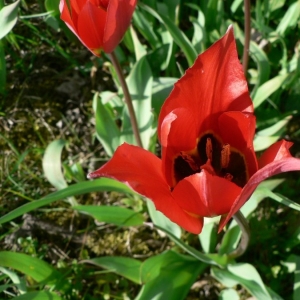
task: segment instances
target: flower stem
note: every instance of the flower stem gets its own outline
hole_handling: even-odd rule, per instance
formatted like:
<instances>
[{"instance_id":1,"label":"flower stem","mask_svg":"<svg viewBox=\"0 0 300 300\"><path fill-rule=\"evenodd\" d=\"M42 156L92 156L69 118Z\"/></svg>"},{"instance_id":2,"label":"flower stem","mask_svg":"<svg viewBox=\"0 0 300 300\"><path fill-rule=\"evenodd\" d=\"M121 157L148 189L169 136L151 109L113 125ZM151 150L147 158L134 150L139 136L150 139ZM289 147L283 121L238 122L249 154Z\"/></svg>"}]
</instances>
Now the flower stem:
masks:
<instances>
[{"instance_id":1,"label":"flower stem","mask_svg":"<svg viewBox=\"0 0 300 300\"><path fill-rule=\"evenodd\" d=\"M121 85L128 110L130 118L132 129L138 146L142 148L143 148L136 117L133 105L131 96L129 92L128 87L123 74L121 67L117 58L114 52L113 52L109 54L110 58L115 69Z\"/></svg>"},{"instance_id":2,"label":"flower stem","mask_svg":"<svg viewBox=\"0 0 300 300\"><path fill-rule=\"evenodd\" d=\"M243 68L245 76L246 77L248 65L249 56L250 38L250 33L251 29L250 25L251 20L250 9L250 0L244 0L244 11L245 15L244 24L244 33L245 39L244 44L243 61L242 59Z\"/></svg>"},{"instance_id":3,"label":"flower stem","mask_svg":"<svg viewBox=\"0 0 300 300\"><path fill-rule=\"evenodd\" d=\"M247 221L243 215L239 210L233 217L240 227L242 234L241 240L237 248L227 256L231 258L236 258L242 255L246 250L248 246L250 238L250 231L249 226Z\"/></svg>"}]
</instances>

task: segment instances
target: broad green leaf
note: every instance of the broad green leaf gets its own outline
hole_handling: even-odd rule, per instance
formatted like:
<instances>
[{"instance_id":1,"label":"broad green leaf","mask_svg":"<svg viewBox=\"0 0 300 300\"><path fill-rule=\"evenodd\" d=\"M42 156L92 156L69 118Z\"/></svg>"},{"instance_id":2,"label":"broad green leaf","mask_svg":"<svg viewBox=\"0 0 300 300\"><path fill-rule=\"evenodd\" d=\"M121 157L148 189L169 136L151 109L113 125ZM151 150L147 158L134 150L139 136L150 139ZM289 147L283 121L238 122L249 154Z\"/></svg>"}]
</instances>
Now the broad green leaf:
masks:
<instances>
[{"instance_id":1,"label":"broad green leaf","mask_svg":"<svg viewBox=\"0 0 300 300\"><path fill-rule=\"evenodd\" d=\"M233 14L235 13L238 8L243 2L243 0L234 0L231 5L230 9Z\"/></svg>"},{"instance_id":2,"label":"broad green leaf","mask_svg":"<svg viewBox=\"0 0 300 300\"><path fill-rule=\"evenodd\" d=\"M101 98L100 98L98 93L95 93L93 100L93 106L95 110L96 128L96 135L98 139L103 147L108 156L112 156L116 149L120 144L120 131L116 124L112 110L109 109L108 105L104 105Z\"/></svg>"},{"instance_id":3,"label":"broad green leaf","mask_svg":"<svg viewBox=\"0 0 300 300\"><path fill-rule=\"evenodd\" d=\"M289 27L295 27L299 21L300 13L300 1L297 1L290 5L284 16L281 20L276 30L279 34L284 35L286 31Z\"/></svg>"},{"instance_id":4,"label":"broad green leaf","mask_svg":"<svg viewBox=\"0 0 300 300\"><path fill-rule=\"evenodd\" d=\"M218 300L238 300L240 299L239 295L237 291L233 289L225 289L221 291L219 295Z\"/></svg>"},{"instance_id":5,"label":"broad green leaf","mask_svg":"<svg viewBox=\"0 0 300 300\"><path fill-rule=\"evenodd\" d=\"M116 273L134 282L139 284L141 283L140 276L140 271L141 265L142 263L138 260L131 258L123 257L109 256L105 256L107 257L92 258L94 259L85 260L82 262L93 264L100 267L104 268L109 271Z\"/></svg>"},{"instance_id":6,"label":"broad green leaf","mask_svg":"<svg viewBox=\"0 0 300 300\"><path fill-rule=\"evenodd\" d=\"M227 257L216 254L204 254L192 247L185 243L181 240L176 237L173 233L169 232L163 228L162 228L158 226L154 226L157 228L165 232L172 241L186 252L188 253L195 258L207 264L215 265L220 266L225 266L227 263Z\"/></svg>"},{"instance_id":7,"label":"broad green leaf","mask_svg":"<svg viewBox=\"0 0 300 300\"><path fill-rule=\"evenodd\" d=\"M206 253L210 253L215 251L215 249L217 241L217 232L215 224L215 222L211 222L209 223L204 225L204 226L200 235L199 233L199 239L204 252Z\"/></svg>"},{"instance_id":8,"label":"broad green leaf","mask_svg":"<svg viewBox=\"0 0 300 300\"><path fill-rule=\"evenodd\" d=\"M135 26L144 37L149 43L152 49L155 49L160 46L161 43L153 30L153 26L149 21L145 15L144 12L137 8L133 16L133 23Z\"/></svg>"},{"instance_id":9,"label":"broad green leaf","mask_svg":"<svg viewBox=\"0 0 300 300\"><path fill-rule=\"evenodd\" d=\"M135 57L137 62L141 58L146 55L146 53L147 53L145 48L141 43L133 27L131 25L130 29L130 33L133 41Z\"/></svg>"},{"instance_id":10,"label":"broad green leaf","mask_svg":"<svg viewBox=\"0 0 300 300\"><path fill-rule=\"evenodd\" d=\"M33 278L36 282L41 283L45 283L49 284L54 282L58 280L62 277L62 274L46 262L35 257L30 256L22 253L18 253L6 251L2 251L0 254L0 258L1 266L11 268L17 270L22 273Z\"/></svg>"},{"instance_id":11,"label":"broad green leaf","mask_svg":"<svg viewBox=\"0 0 300 300\"><path fill-rule=\"evenodd\" d=\"M182 255L172 251L168 251L157 256L149 258L142 264L141 271L141 277L145 284L135 299L136 300L150 300L180 299L184 299L198 275L203 272L206 267L206 265L189 256Z\"/></svg>"},{"instance_id":12,"label":"broad green leaf","mask_svg":"<svg viewBox=\"0 0 300 300\"><path fill-rule=\"evenodd\" d=\"M45 7L48 12L51 12L52 15L55 16L60 14L59 7L60 0L45 0Z\"/></svg>"},{"instance_id":13,"label":"broad green leaf","mask_svg":"<svg viewBox=\"0 0 300 300\"><path fill-rule=\"evenodd\" d=\"M47 146L45 153L43 157L43 168L44 174L47 179L56 189L60 190L67 187L68 186L65 180L64 176L62 172L61 158L61 154L63 149L66 144L66 140L56 140L52 142Z\"/></svg>"},{"instance_id":14,"label":"broad green leaf","mask_svg":"<svg viewBox=\"0 0 300 300\"><path fill-rule=\"evenodd\" d=\"M35 291L33 292L29 292L23 295L18 296L12 299L17 300L63 300L63 298L52 292L46 291Z\"/></svg>"},{"instance_id":15,"label":"broad green leaf","mask_svg":"<svg viewBox=\"0 0 300 300\"><path fill-rule=\"evenodd\" d=\"M159 211L156 210L155 206L152 201L147 199L147 205L149 214L153 223L158 226L165 229L166 231L170 232L175 236L178 238L180 238L181 234L181 228L175 223L174 223L163 214Z\"/></svg>"},{"instance_id":16,"label":"broad green leaf","mask_svg":"<svg viewBox=\"0 0 300 300\"><path fill-rule=\"evenodd\" d=\"M189 66L191 66L194 62L197 56L197 53L195 49L192 44L183 32L166 16L158 13L150 7L142 3L140 3L140 7L152 15L160 22L166 27L172 36L176 44L181 48L187 59Z\"/></svg>"},{"instance_id":17,"label":"broad green leaf","mask_svg":"<svg viewBox=\"0 0 300 300\"><path fill-rule=\"evenodd\" d=\"M108 191L116 191L122 193L135 193L124 184L111 179L105 178L101 178L91 181L81 182L70 186L66 188L56 192L50 194L43 198L31 202L23 205L11 211L5 215L0 218L0 224L2 224L12 220L24 214L41 207L62 199L72 196L80 195L93 192Z\"/></svg>"},{"instance_id":18,"label":"broad green leaf","mask_svg":"<svg viewBox=\"0 0 300 300\"><path fill-rule=\"evenodd\" d=\"M19 7L20 0L17 1L2 8L0 12L0 40L10 32L15 25L17 21L18 5Z\"/></svg>"},{"instance_id":19,"label":"broad green leaf","mask_svg":"<svg viewBox=\"0 0 300 300\"><path fill-rule=\"evenodd\" d=\"M251 265L246 263L240 263L233 265L228 265L226 269L222 269L212 268L211 270L212 276L218 280L224 285L230 288L236 286L234 285L240 284L249 291L252 295L258 299L263 300L272 300L272 299L265 286L259 274L255 268Z\"/></svg>"},{"instance_id":20,"label":"broad green leaf","mask_svg":"<svg viewBox=\"0 0 300 300\"><path fill-rule=\"evenodd\" d=\"M287 267L288 271L288 273L293 273L294 275L294 279L293 296L293 300L298 300L300 296L300 256L294 254L290 254L292 255L289 255L286 261L282 262L283 265Z\"/></svg>"},{"instance_id":21,"label":"broad green leaf","mask_svg":"<svg viewBox=\"0 0 300 300\"><path fill-rule=\"evenodd\" d=\"M105 206L99 205L101 206L91 205L79 205L72 208L83 213L90 215L100 222L112 223L118 226L134 226L143 225L144 219L141 214L126 208L121 207L117 206Z\"/></svg>"},{"instance_id":22,"label":"broad green leaf","mask_svg":"<svg viewBox=\"0 0 300 300\"><path fill-rule=\"evenodd\" d=\"M300 211L300 204L297 203L282 195L278 193L273 193L273 192L269 190L265 190L266 195L272 199L286 206L295 210Z\"/></svg>"},{"instance_id":23,"label":"broad green leaf","mask_svg":"<svg viewBox=\"0 0 300 300\"><path fill-rule=\"evenodd\" d=\"M5 52L3 43L0 39L0 94L5 94L6 90L6 67Z\"/></svg>"},{"instance_id":24,"label":"broad green leaf","mask_svg":"<svg viewBox=\"0 0 300 300\"><path fill-rule=\"evenodd\" d=\"M2 272L4 274L8 275L11 280L14 284L14 285L18 290L20 294L22 294L26 293L27 289L26 285L26 281L25 278L22 278L14 272L8 269L4 268L0 266L0 272ZM1 261L0 263L1 265Z\"/></svg>"},{"instance_id":25,"label":"broad green leaf","mask_svg":"<svg viewBox=\"0 0 300 300\"><path fill-rule=\"evenodd\" d=\"M178 81L178 78L166 77L158 77L160 78L156 78L153 80L152 91L152 106L154 109L156 114L159 115L160 110L162 105L166 99L169 95L173 88L175 83Z\"/></svg>"},{"instance_id":26,"label":"broad green leaf","mask_svg":"<svg viewBox=\"0 0 300 300\"><path fill-rule=\"evenodd\" d=\"M153 115L151 111L152 80L153 81L151 69L147 61L146 57L142 57L139 61L137 61L126 80L128 85L129 90L131 95L136 117L143 146L146 149L148 149L151 136L153 135L152 125L153 119ZM125 141L131 144L136 144L132 131L132 128L129 115L127 106L125 106L122 128L121 141Z\"/></svg>"},{"instance_id":27,"label":"broad green leaf","mask_svg":"<svg viewBox=\"0 0 300 300\"><path fill-rule=\"evenodd\" d=\"M257 132L254 139L254 147L255 151L261 151L266 149L278 140L282 135L282 131L286 126L292 117L293 116L287 116L281 120L277 122L273 125Z\"/></svg>"},{"instance_id":28,"label":"broad green leaf","mask_svg":"<svg viewBox=\"0 0 300 300\"><path fill-rule=\"evenodd\" d=\"M279 75L269 80L260 86L253 97L253 103L255 108L256 108L260 105L272 94L281 87L286 80L289 76L289 74L285 74L283 75Z\"/></svg>"}]
</instances>

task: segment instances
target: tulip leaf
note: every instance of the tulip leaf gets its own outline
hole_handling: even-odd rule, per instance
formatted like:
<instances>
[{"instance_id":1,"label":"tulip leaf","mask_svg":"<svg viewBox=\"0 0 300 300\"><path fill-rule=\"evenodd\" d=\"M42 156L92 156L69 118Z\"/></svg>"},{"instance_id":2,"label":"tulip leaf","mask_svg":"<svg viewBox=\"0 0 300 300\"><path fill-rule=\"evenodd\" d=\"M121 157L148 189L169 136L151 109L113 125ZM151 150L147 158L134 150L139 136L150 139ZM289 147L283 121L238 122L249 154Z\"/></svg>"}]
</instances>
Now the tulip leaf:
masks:
<instances>
[{"instance_id":1,"label":"tulip leaf","mask_svg":"<svg viewBox=\"0 0 300 300\"><path fill-rule=\"evenodd\" d=\"M153 223L158 226L165 229L166 231L170 232L175 236L178 238L180 238L181 234L181 230L180 226L175 223L174 223L162 213L161 212L156 210L155 206L152 201L147 199L147 205L149 214Z\"/></svg>"},{"instance_id":2,"label":"tulip leaf","mask_svg":"<svg viewBox=\"0 0 300 300\"><path fill-rule=\"evenodd\" d=\"M113 113L110 109L108 105L104 105L101 98L100 98L98 93L95 93L93 100L93 106L95 111L96 127L96 135L98 139L103 147L108 156L112 156L116 149L120 144L120 131L116 124Z\"/></svg>"},{"instance_id":3,"label":"tulip leaf","mask_svg":"<svg viewBox=\"0 0 300 300\"><path fill-rule=\"evenodd\" d=\"M134 50L136 61L140 60L142 57L146 55L146 53L147 53L145 48L141 43L133 27L131 25L130 30L130 32L132 39L134 47Z\"/></svg>"},{"instance_id":4,"label":"tulip leaf","mask_svg":"<svg viewBox=\"0 0 300 300\"><path fill-rule=\"evenodd\" d=\"M225 266L227 263L227 257L216 254L204 254L200 252L194 248L185 243L181 240L176 237L175 235L163 228L156 225L155 227L165 232L172 241L186 252L190 254L193 257L207 264L215 265L220 266Z\"/></svg>"},{"instance_id":5,"label":"tulip leaf","mask_svg":"<svg viewBox=\"0 0 300 300\"><path fill-rule=\"evenodd\" d=\"M19 7L20 0L5 6L0 10L0 40L10 32L15 25L17 21L18 5Z\"/></svg>"},{"instance_id":6,"label":"tulip leaf","mask_svg":"<svg viewBox=\"0 0 300 300\"><path fill-rule=\"evenodd\" d=\"M15 300L30 300L34 299L51 300L63 300L63 298L52 292L46 291L32 291L34 292L29 292L23 295L18 296L13 298Z\"/></svg>"},{"instance_id":7,"label":"tulip leaf","mask_svg":"<svg viewBox=\"0 0 300 300\"><path fill-rule=\"evenodd\" d=\"M179 254L173 251L168 251L166 252L148 259L142 264L141 271L141 279L145 283L135 300L145 300L154 299L158 300L173 299L185 299L187 294L198 275L204 271L207 266L195 259L189 256Z\"/></svg>"},{"instance_id":8,"label":"tulip leaf","mask_svg":"<svg viewBox=\"0 0 300 300\"><path fill-rule=\"evenodd\" d=\"M260 105L272 94L281 87L289 76L291 74L286 74L282 75L279 75L269 80L260 86L257 90L253 97L253 103L255 108L256 108Z\"/></svg>"},{"instance_id":9,"label":"tulip leaf","mask_svg":"<svg viewBox=\"0 0 300 300\"><path fill-rule=\"evenodd\" d=\"M5 51L3 41L0 40L0 94L5 94L6 90L6 66Z\"/></svg>"},{"instance_id":10,"label":"tulip leaf","mask_svg":"<svg viewBox=\"0 0 300 300\"><path fill-rule=\"evenodd\" d=\"M25 278L21 277L14 272L6 268L4 268L0 266L0 272L7 275L14 284L14 285L18 290L20 294L22 294L26 293L27 289L26 285L26 281ZM0 291L1 293L1 289Z\"/></svg>"},{"instance_id":11,"label":"tulip leaf","mask_svg":"<svg viewBox=\"0 0 300 300\"><path fill-rule=\"evenodd\" d=\"M272 199L286 206L295 210L300 211L300 204L297 203L282 195L278 193L275 193L271 191L266 189L265 192L266 195Z\"/></svg>"},{"instance_id":12,"label":"tulip leaf","mask_svg":"<svg viewBox=\"0 0 300 300\"><path fill-rule=\"evenodd\" d=\"M63 149L63 148L66 144L66 141L62 140L56 140L52 142L47 146L45 153L43 157L43 168L44 174L47 179L53 186L59 190L67 187L68 186L64 178L64 176L62 172L61 157L61 153Z\"/></svg>"},{"instance_id":13,"label":"tulip leaf","mask_svg":"<svg viewBox=\"0 0 300 300\"><path fill-rule=\"evenodd\" d=\"M139 284L141 283L140 276L140 270L142 263L138 260L132 258L126 257L108 256L103 257L95 258L83 261L81 262L88 263L101 267L111 272L113 272L122 276L134 282Z\"/></svg>"},{"instance_id":14,"label":"tulip leaf","mask_svg":"<svg viewBox=\"0 0 300 300\"><path fill-rule=\"evenodd\" d=\"M36 209L50 204L56 201L64 199L71 196L75 196L93 192L108 191L116 191L122 193L135 193L124 184L114 180L106 178L101 178L92 181L88 181L82 182L69 186L66 188L55 192L50 194L43 198L25 204L11 211L5 215L0 218L0 224L8 222L24 214Z\"/></svg>"},{"instance_id":15,"label":"tulip leaf","mask_svg":"<svg viewBox=\"0 0 300 300\"><path fill-rule=\"evenodd\" d=\"M284 128L292 117L293 116L286 116L285 118L277 122L273 125L269 127L257 132L254 141L254 147L255 151L260 151L266 149L274 143L282 136L282 132Z\"/></svg>"},{"instance_id":16,"label":"tulip leaf","mask_svg":"<svg viewBox=\"0 0 300 300\"><path fill-rule=\"evenodd\" d=\"M0 256L1 266L11 268L17 270L22 273L31 277L38 283L45 283L56 282L62 278L62 274L49 264L42 260L38 258L27 255L22 253L18 253L7 251L1 251Z\"/></svg>"},{"instance_id":17,"label":"tulip leaf","mask_svg":"<svg viewBox=\"0 0 300 300\"><path fill-rule=\"evenodd\" d=\"M169 19L169 17L158 13L150 7L142 3L139 3L140 7L142 8L153 16L166 27L169 32L173 38L176 44L181 48L187 59L189 66L192 66L197 56L197 52L190 41L189 40L183 32L174 24L172 20Z\"/></svg>"},{"instance_id":18,"label":"tulip leaf","mask_svg":"<svg viewBox=\"0 0 300 300\"><path fill-rule=\"evenodd\" d=\"M238 300L240 299L239 295L237 291L233 289L225 289L220 292L218 300L226 300L230 299L231 300Z\"/></svg>"},{"instance_id":19,"label":"tulip leaf","mask_svg":"<svg viewBox=\"0 0 300 300\"><path fill-rule=\"evenodd\" d=\"M285 14L278 25L278 26L276 30L280 35L284 35L286 31L289 27L294 27L296 26L300 16L300 3L298 0L291 5L289 7Z\"/></svg>"},{"instance_id":20,"label":"tulip leaf","mask_svg":"<svg viewBox=\"0 0 300 300\"><path fill-rule=\"evenodd\" d=\"M143 146L146 149L148 149L150 144L150 138L154 133L152 127L153 119L153 115L151 111L151 106L152 84L153 81L151 69L147 61L147 57L143 57L138 61L137 61L126 80L128 85L129 90L131 95L136 117ZM121 136L121 142L126 142L132 144L136 144L132 131L132 128L129 115L127 106L125 106L123 117L122 131Z\"/></svg>"},{"instance_id":21,"label":"tulip leaf","mask_svg":"<svg viewBox=\"0 0 300 300\"><path fill-rule=\"evenodd\" d=\"M212 276L218 280L227 287L231 288L239 284L246 288L250 294L251 294L256 298L262 300L273 300L269 293L260 276L256 269L252 265L245 263L239 263L234 265L228 265L226 269L222 269L212 268L211 271Z\"/></svg>"},{"instance_id":22,"label":"tulip leaf","mask_svg":"<svg viewBox=\"0 0 300 300\"><path fill-rule=\"evenodd\" d=\"M114 224L118 226L134 226L143 225L144 219L141 214L129 209L117 206L107 206L99 205L101 206L91 205L79 205L72 208L83 213L90 215L100 222L104 222Z\"/></svg>"},{"instance_id":23,"label":"tulip leaf","mask_svg":"<svg viewBox=\"0 0 300 300\"><path fill-rule=\"evenodd\" d=\"M51 12L52 15L55 16L60 14L59 7L60 0L45 0L45 7L47 11L47 12Z\"/></svg>"},{"instance_id":24,"label":"tulip leaf","mask_svg":"<svg viewBox=\"0 0 300 300\"><path fill-rule=\"evenodd\" d=\"M205 253L209 253L214 252L217 242L217 232L215 222L208 222L210 223L206 223L203 227L201 234L198 235L202 248Z\"/></svg>"}]
</instances>

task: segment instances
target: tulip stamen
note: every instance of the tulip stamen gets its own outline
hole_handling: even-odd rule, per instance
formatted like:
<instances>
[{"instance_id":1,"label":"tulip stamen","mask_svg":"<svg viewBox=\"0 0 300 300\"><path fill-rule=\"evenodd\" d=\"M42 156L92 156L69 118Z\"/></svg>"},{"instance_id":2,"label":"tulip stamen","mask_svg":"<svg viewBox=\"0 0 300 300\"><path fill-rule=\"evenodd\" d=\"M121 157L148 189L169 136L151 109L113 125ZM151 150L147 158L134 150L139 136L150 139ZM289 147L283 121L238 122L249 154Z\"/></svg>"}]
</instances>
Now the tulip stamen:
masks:
<instances>
[{"instance_id":1,"label":"tulip stamen","mask_svg":"<svg viewBox=\"0 0 300 300\"><path fill-rule=\"evenodd\" d=\"M212 154L213 150L211 138L207 138L206 141L206 152L207 160L208 158L211 162L212 160Z\"/></svg>"},{"instance_id":2,"label":"tulip stamen","mask_svg":"<svg viewBox=\"0 0 300 300\"><path fill-rule=\"evenodd\" d=\"M230 145L228 144L224 144L226 145L223 145L221 152L221 167L224 169L228 167L230 160L230 156L231 152L230 149Z\"/></svg>"}]
</instances>

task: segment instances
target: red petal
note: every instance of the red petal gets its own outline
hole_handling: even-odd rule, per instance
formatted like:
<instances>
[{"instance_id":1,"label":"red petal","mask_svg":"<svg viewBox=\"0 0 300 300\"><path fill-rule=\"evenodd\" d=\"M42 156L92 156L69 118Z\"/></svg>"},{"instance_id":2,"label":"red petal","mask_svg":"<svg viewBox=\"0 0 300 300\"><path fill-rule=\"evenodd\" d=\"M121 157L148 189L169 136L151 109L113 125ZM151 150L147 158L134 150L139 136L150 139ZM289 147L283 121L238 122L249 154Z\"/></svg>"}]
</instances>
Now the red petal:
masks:
<instances>
[{"instance_id":1,"label":"red petal","mask_svg":"<svg viewBox=\"0 0 300 300\"><path fill-rule=\"evenodd\" d=\"M249 96L247 85L243 72L242 67L238 59L235 41L232 27L230 27L225 35L197 58L194 64L175 85L171 93L163 105L159 118L158 128L160 128L165 117L172 111L177 108L182 107L186 108L193 112L197 117L197 130L199 130L199 136L207 130L212 130L215 125L215 120L214 116L222 112L231 110L234 111L253 112L252 102Z\"/></svg>"},{"instance_id":2,"label":"red petal","mask_svg":"<svg viewBox=\"0 0 300 300\"><path fill-rule=\"evenodd\" d=\"M68 6L65 1L66 0L61 0L59 5L59 9L61 13L61 18L66 24L74 34L78 36L77 34L77 30L75 25L71 17L71 15Z\"/></svg>"},{"instance_id":3,"label":"red petal","mask_svg":"<svg viewBox=\"0 0 300 300\"><path fill-rule=\"evenodd\" d=\"M126 184L137 192L147 197L153 201L157 209L167 216L171 220L189 231L196 234L200 233L203 225L203 220L190 215L183 211L174 200L169 187L165 180L161 170L162 169L161 160L151 153L141 148L132 145L124 144L118 148L110 161L96 171L89 174L89 178L106 177L113 178Z\"/></svg>"},{"instance_id":4,"label":"red petal","mask_svg":"<svg viewBox=\"0 0 300 300\"><path fill-rule=\"evenodd\" d=\"M235 201L229 213L225 219L219 225L219 231L223 230L222 229L230 219L244 204L250 197L255 190L258 185L264 180L270 177L284 172L293 171L300 171L300 159L295 158L290 155L288 149L291 145L291 143L284 141L280 141L271 146L265 153L262 157L263 158L262 163L263 167L256 172L250 179L243 189L239 197Z\"/></svg>"},{"instance_id":5,"label":"red petal","mask_svg":"<svg viewBox=\"0 0 300 300\"><path fill-rule=\"evenodd\" d=\"M100 48L103 48L103 41L104 29L106 21L107 15L106 11L92 4L88 0L80 12L78 16L77 32L83 44L96 55L99 55Z\"/></svg>"},{"instance_id":6,"label":"red petal","mask_svg":"<svg viewBox=\"0 0 300 300\"><path fill-rule=\"evenodd\" d=\"M193 117L192 112L184 108L179 108L169 113L163 121L161 128L162 135L161 136L162 151L163 171L169 185L172 186L176 183L173 182L174 177L173 174L174 170L173 166L174 162L174 158L177 157L180 151L187 151L192 150L196 148L197 140L197 134L195 125L195 121Z\"/></svg>"},{"instance_id":7,"label":"red petal","mask_svg":"<svg viewBox=\"0 0 300 300\"><path fill-rule=\"evenodd\" d=\"M255 118L253 114L237 112L229 111L231 112L226 112L220 115L219 120L219 130L223 143L228 143L242 154L244 155L246 161L246 165L249 177L250 177L257 171L258 167L253 145L253 140L255 132L256 122Z\"/></svg>"},{"instance_id":8,"label":"red petal","mask_svg":"<svg viewBox=\"0 0 300 300\"><path fill-rule=\"evenodd\" d=\"M270 163L276 160L279 160L285 158L291 157L291 155L289 151L289 149L293 144L292 142L284 141L286 140L281 140L270 146L262 155L258 161L259 165L259 169Z\"/></svg>"},{"instance_id":9,"label":"red petal","mask_svg":"<svg viewBox=\"0 0 300 300\"><path fill-rule=\"evenodd\" d=\"M104 51L108 53L112 52L115 48L120 42L129 26L131 21L132 16L136 6L137 0L110 0L107 11L107 20L105 25L104 36L104 40L103 38L104 43L103 47Z\"/></svg>"},{"instance_id":10,"label":"red petal","mask_svg":"<svg viewBox=\"0 0 300 300\"><path fill-rule=\"evenodd\" d=\"M213 217L219 215L227 214L230 210L233 203L236 198L240 193L242 189L235 184L223 178L212 175L204 170L201 172L187 177L179 182L175 187L172 193L173 197L181 208L190 213L204 217Z\"/></svg>"}]
</instances>

